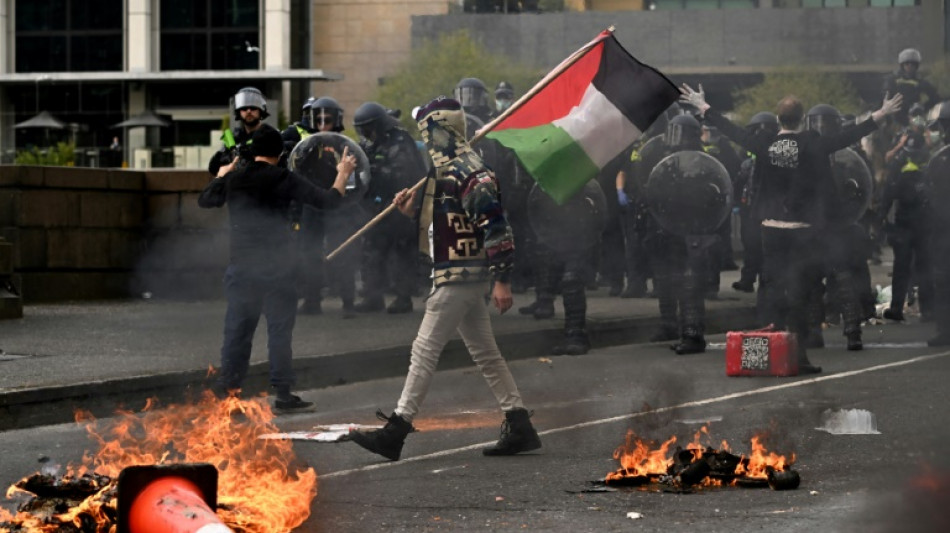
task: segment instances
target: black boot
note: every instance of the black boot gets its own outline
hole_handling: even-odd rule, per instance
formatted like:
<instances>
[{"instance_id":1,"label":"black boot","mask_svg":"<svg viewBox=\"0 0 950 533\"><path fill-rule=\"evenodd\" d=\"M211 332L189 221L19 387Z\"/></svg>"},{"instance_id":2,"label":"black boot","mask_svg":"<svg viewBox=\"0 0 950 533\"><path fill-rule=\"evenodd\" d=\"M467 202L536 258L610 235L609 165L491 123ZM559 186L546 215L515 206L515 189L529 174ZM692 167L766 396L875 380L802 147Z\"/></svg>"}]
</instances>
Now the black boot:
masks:
<instances>
[{"instance_id":1,"label":"black boot","mask_svg":"<svg viewBox=\"0 0 950 533\"><path fill-rule=\"evenodd\" d=\"M799 344L798 351L798 360L799 374L809 374L820 373L822 370L821 366L813 365L807 357L807 352L805 347Z\"/></svg>"},{"instance_id":2,"label":"black boot","mask_svg":"<svg viewBox=\"0 0 950 533\"><path fill-rule=\"evenodd\" d=\"M406 436L414 430L413 425L395 413L388 417L378 409L376 416L381 420L388 421L382 429L370 431L351 431L349 435L350 439L360 446L372 452L383 456L393 461L399 460L401 452Z\"/></svg>"},{"instance_id":3,"label":"black boot","mask_svg":"<svg viewBox=\"0 0 950 533\"><path fill-rule=\"evenodd\" d=\"M702 336L685 336L681 341L673 347L675 352L680 355L692 354L705 352L706 342Z\"/></svg>"},{"instance_id":4,"label":"black boot","mask_svg":"<svg viewBox=\"0 0 950 533\"><path fill-rule=\"evenodd\" d=\"M551 355L582 355L588 353L590 346L589 338L584 330L574 330L566 332L566 338L564 342L552 348Z\"/></svg>"},{"instance_id":5,"label":"black boot","mask_svg":"<svg viewBox=\"0 0 950 533\"><path fill-rule=\"evenodd\" d=\"M904 317L902 311L889 307L883 311L883 318L885 319L902 322L904 321Z\"/></svg>"},{"instance_id":6,"label":"black boot","mask_svg":"<svg viewBox=\"0 0 950 533\"><path fill-rule=\"evenodd\" d=\"M863 345L861 333L860 331L856 331L847 334L847 350L852 351L859 351L863 349Z\"/></svg>"},{"instance_id":7,"label":"black boot","mask_svg":"<svg viewBox=\"0 0 950 533\"><path fill-rule=\"evenodd\" d=\"M490 456L513 455L522 452L535 450L541 448L542 444L536 431L530 421L531 414L525 408L519 408L505 412L505 420L502 424L500 439L494 446L483 450L483 455Z\"/></svg>"},{"instance_id":8,"label":"black boot","mask_svg":"<svg viewBox=\"0 0 950 533\"><path fill-rule=\"evenodd\" d=\"M755 291L754 283L752 282L744 281L740 279L740 280L732 283L732 288L737 291L751 293Z\"/></svg>"},{"instance_id":9,"label":"black boot","mask_svg":"<svg viewBox=\"0 0 950 533\"><path fill-rule=\"evenodd\" d=\"M538 300L532 313L535 319L545 319L553 317L555 313L553 299L544 298Z\"/></svg>"}]
</instances>

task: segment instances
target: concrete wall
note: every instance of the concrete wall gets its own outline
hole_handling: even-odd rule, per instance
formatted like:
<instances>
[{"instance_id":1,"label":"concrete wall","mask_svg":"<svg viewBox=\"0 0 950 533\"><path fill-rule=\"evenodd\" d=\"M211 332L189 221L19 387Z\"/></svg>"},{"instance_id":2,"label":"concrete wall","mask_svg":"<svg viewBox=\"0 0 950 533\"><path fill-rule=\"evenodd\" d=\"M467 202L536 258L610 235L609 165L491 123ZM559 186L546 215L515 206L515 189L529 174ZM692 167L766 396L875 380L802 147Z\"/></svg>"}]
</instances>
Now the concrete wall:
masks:
<instances>
[{"instance_id":1,"label":"concrete wall","mask_svg":"<svg viewBox=\"0 0 950 533\"><path fill-rule=\"evenodd\" d=\"M706 73L712 70L722 73L749 73L772 67L795 65L821 65L848 70L888 70L894 68L898 51L911 46L921 48L926 61L942 55L942 50L923 34L934 32L933 25L942 26L942 20L927 19L932 9L925 7L892 8L692 10L601 12L597 11L508 15L488 14L482 15L456 14L441 16L413 16L412 21L412 45L443 33L467 29L485 46L494 52L508 54L525 64L551 68L606 27L615 25L617 38L637 58L668 73Z\"/></svg>"},{"instance_id":2,"label":"concrete wall","mask_svg":"<svg viewBox=\"0 0 950 533\"><path fill-rule=\"evenodd\" d=\"M446 0L319 0L312 0L312 33L313 53L311 65L330 71L343 73L344 80L336 82L317 82L312 85L312 95L328 95L337 99L345 110L345 125L350 130L353 113L360 104L372 98L380 78L390 75L409 59L411 50L411 20L414 15L434 15L447 13L450 3Z\"/></svg>"},{"instance_id":3,"label":"concrete wall","mask_svg":"<svg viewBox=\"0 0 950 533\"><path fill-rule=\"evenodd\" d=\"M14 244L14 268L22 281L21 292L26 302L129 297L151 291L156 297L201 298L221 295L220 282L227 259L226 211L222 209L206 210L197 208L196 197L208 181L207 171L139 171L51 167L0 166L0 235Z\"/></svg>"}]
</instances>

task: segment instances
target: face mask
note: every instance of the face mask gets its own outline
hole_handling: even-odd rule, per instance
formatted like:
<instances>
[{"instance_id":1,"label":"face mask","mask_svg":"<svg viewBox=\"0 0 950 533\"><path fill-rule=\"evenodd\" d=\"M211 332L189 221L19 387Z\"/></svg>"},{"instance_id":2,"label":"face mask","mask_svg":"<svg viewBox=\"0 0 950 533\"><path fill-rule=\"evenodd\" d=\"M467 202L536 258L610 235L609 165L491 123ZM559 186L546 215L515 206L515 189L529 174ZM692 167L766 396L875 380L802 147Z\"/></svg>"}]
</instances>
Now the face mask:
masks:
<instances>
[{"instance_id":1,"label":"face mask","mask_svg":"<svg viewBox=\"0 0 950 533\"><path fill-rule=\"evenodd\" d=\"M507 109L511 106L512 102L511 100L503 99L496 99L495 104L496 102L496 107L497 111L501 112Z\"/></svg>"}]
</instances>

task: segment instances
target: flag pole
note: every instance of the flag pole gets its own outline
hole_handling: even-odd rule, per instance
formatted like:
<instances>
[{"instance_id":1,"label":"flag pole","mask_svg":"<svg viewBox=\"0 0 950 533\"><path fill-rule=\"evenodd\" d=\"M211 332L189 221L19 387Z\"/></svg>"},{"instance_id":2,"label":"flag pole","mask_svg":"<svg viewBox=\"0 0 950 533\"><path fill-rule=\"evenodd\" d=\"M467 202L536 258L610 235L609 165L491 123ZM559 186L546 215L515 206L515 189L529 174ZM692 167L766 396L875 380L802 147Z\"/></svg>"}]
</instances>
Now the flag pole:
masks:
<instances>
[{"instance_id":1,"label":"flag pole","mask_svg":"<svg viewBox=\"0 0 950 533\"><path fill-rule=\"evenodd\" d=\"M495 127L551 83L554 79L579 60L591 49L615 31L615 26L612 25L603 32L569 56L547 74L528 91L500 115L478 130L468 142L472 144L480 140ZM353 242L367 232L389 214L396 209L395 204L391 203L387 207L341 244L336 249L326 256L326 260L330 261ZM425 176L409 189L410 195L422 186L426 180Z\"/></svg>"}]
</instances>

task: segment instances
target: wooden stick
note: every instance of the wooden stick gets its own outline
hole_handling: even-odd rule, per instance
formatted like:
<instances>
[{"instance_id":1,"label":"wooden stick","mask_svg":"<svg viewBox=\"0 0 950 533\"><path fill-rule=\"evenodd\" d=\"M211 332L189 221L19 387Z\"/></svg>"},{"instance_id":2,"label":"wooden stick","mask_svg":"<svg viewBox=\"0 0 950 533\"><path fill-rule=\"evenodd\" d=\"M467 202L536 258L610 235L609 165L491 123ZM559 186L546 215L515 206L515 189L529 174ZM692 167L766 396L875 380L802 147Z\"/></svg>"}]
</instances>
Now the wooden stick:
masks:
<instances>
[{"instance_id":1,"label":"wooden stick","mask_svg":"<svg viewBox=\"0 0 950 533\"><path fill-rule=\"evenodd\" d=\"M591 49L604 39L599 34L598 37L586 44L569 56L547 74L527 92L501 114L480 129L476 133L468 142L472 144L480 140L495 127L547 86L558 76L579 60ZM341 251L367 232L395 209L395 204L391 203L389 205L333 251L325 257L328 262L338 255ZM426 177L422 177L410 190L410 194L421 187L426 182ZM615 26L610 26L606 31L611 34L615 31Z\"/></svg>"}]
</instances>

